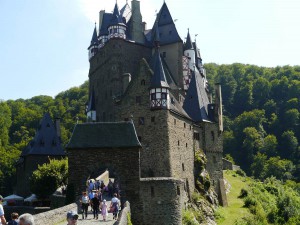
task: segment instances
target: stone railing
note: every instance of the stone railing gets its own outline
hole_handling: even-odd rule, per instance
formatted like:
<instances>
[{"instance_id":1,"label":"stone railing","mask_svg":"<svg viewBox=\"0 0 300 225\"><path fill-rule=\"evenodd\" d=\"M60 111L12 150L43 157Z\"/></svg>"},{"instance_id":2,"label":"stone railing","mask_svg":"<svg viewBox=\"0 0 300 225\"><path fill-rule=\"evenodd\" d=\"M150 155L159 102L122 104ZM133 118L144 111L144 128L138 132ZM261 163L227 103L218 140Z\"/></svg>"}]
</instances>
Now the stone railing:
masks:
<instances>
[{"instance_id":1,"label":"stone railing","mask_svg":"<svg viewBox=\"0 0 300 225\"><path fill-rule=\"evenodd\" d=\"M34 215L35 223L37 225L53 225L57 223L61 222L66 219L67 212L72 210L76 212L77 212L77 205L76 203L72 203L72 204L59 208L45 212Z\"/></svg>"},{"instance_id":2,"label":"stone railing","mask_svg":"<svg viewBox=\"0 0 300 225\"><path fill-rule=\"evenodd\" d=\"M113 225L117 224L115 225L127 225L128 223L127 216L128 212L130 215L131 210L130 212L130 204L127 200L124 205L125 205L125 206L121 212L120 211L119 220Z\"/></svg>"}]
</instances>

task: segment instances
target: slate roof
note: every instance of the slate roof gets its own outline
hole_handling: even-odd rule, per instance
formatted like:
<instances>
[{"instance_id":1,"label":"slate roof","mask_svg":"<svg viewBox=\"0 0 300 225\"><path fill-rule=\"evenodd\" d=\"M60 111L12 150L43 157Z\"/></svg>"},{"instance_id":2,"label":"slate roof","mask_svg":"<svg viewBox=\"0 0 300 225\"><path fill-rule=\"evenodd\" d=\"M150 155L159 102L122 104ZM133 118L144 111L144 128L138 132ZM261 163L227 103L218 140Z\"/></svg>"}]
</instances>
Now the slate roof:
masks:
<instances>
[{"instance_id":1,"label":"slate roof","mask_svg":"<svg viewBox=\"0 0 300 225\"><path fill-rule=\"evenodd\" d=\"M103 16L102 22L99 33L99 36L103 36L108 35L108 27L110 24L111 19L112 21L112 14L110 13L104 13Z\"/></svg>"},{"instance_id":2,"label":"slate roof","mask_svg":"<svg viewBox=\"0 0 300 225\"><path fill-rule=\"evenodd\" d=\"M39 155L58 156L62 156L66 155L61 145L61 142L58 136L52 120L49 114L50 113L45 113L45 114L41 121L38 129L34 138L22 152L21 156L34 155Z\"/></svg>"},{"instance_id":3,"label":"slate roof","mask_svg":"<svg viewBox=\"0 0 300 225\"><path fill-rule=\"evenodd\" d=\"M178 33L166 3L164 3L157 16L158 30L159 30L160 44L163 45L169 44L182 41ZM154 39L155 27L156 25L154 24L151 32L152 34L151 35L153 41Z\"/></svg>"},{"instance_id":4,"label":"slate roof","mask_svg":"<svg viewBox=\"0 0 300 225\"><path fill-rule=\"evenodd\" d=\"M155 51L153 58L153 71L154 73L151 79L150 89L151 88L156 88L165 87L169 88L169 87L165 74L162 63L160 55L158 48L156 48Z\"/></svg>"},{"instance_id":5,"label":"slate roof","mask_svg":"<svg viewBox=\"0 0 300 225\"><path fill-rule=\"evenodd\" d=\"M209 117L208 116L208 107L209 101L208 96L203 83L202 77L198 71L194 72L192 70L192 76L188 91L184 101L183 108L187 113L195 122L206 121L210 121Z\"/></svg>"},{"instance_id":6,"label":"slate roof","mask_svg":"<svg viewBox=\"0 0 300 225\"><path fill-rule=\"evenodd\" d=\"M114 9L111 19L110 24L111 25L123 24L125 25L123 21L122 15L120 15L120 11L119 11L117 3L116 2Z\"/></svg>"},{"instance_id":7,"label":"slate roof","mask_svg":"<svg viewBox=\"0 0 300 225\"><path fill-rule=\"evenodd\" d=\"M91 123L77 124L74 129L71 139L67 146L67 149L72 149L95 148L117 148L136 147L140 147L141 145L138 139L134 125L132 122L99 122L95 123Z\"/></svg>"},{"instance_id":8,"label":"slate roof","mask_svg":"<svg viewBox=\"0 0 300 225\"><path fill-rule=\"evenodd\" d=\"M90 47L94 45L98 45L97 30L95 25L95 27L93 33L93 35L91 41Z\"/></svg>"},{"instance_id":9,"label":"slate roof","mask_svg":"<svg viewBox=\"0 0 300 225\"><path fill-rule=\"evenodd\" d=\"M186 42L184 46L184 50L194 49L193 48L193 46L189 31L188 29L187 39Z\"/></svg>"}]
</instances>

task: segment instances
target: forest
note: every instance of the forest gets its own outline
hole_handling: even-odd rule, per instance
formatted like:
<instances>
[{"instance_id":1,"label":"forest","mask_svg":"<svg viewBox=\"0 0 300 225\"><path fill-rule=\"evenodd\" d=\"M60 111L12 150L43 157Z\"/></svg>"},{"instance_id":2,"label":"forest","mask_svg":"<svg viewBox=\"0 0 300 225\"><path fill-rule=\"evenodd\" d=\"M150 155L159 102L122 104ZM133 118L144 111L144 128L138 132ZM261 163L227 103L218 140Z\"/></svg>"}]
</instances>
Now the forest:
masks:
<instances>
[{"instance_id":1,"label":"forest","mask_svg":"<svg viewBox=\"0 0 300 225\"><path fill-rule=\"evenodd\" d=\"M271 68L236 63L229 65L219 65L211 63L204 65L211 89L215 83L221 83L222 89L224 124L224 157L238 165L245 171L248 176L252 176L257 179L263 180L269 177L274 177L282 181L290 180L300 182L300 148L299 144L300 138L300 66L287 66ZM45 112L49 112L52 118L60 118L62 139L63 145L67 144L76 122L86 122L85 108L88 98L88 80L79 87L74 87L60 93L54 97L41 95L26 99L0 101L0 191L3 195L11 193L11 188L15 182L15 170L14 165L22 150L34 136L40 120Z\"/></svg>"}]
</instances>

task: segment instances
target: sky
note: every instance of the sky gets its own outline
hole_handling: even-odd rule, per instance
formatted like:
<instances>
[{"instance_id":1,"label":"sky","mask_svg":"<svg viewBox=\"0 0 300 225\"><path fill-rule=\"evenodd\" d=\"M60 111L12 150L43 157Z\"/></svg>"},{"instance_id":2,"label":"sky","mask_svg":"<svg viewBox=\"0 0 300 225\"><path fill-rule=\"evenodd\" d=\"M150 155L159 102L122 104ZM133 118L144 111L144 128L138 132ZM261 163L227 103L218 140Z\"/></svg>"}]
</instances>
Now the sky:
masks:
<instances>
[{"instance_id":1,"label":"sky","mask_svg":"<svg viewBox=\"0 0 300 225\"><path fill-rule=\"evenodd\" d=\"M88 79L89 64L87 47L90 43L95 22L98 24L100 9L112 13L116 0L1 0L0 1L0 100L15 100L20 98L27 99L40 95L46 95L54 97L61 92L80 85ZM229 64L233 63L254 64L259 66L272 67L287 65L300 65L300 0L165 0L181 37L184 41L189 27L192 39L196 40L204 63ZM164 0L140 0L142 15L148 29L152 27L156 14L160 9ZM117 0L120 9L125 4L127 0ZM128 0L129 5L132 0Z\"/></svg>"}]
</instances>

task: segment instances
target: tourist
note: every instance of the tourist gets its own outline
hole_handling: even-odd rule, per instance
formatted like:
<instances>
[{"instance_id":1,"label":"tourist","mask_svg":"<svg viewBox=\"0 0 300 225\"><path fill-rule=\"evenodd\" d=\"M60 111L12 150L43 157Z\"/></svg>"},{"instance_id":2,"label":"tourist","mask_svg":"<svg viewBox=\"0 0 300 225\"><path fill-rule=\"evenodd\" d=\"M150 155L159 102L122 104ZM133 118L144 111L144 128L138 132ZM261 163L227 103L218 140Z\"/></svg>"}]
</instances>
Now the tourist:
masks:
<instances>
[{"instance_id":1,"label":"tourist","mask_svg":"<svg viewBox=\"0 0 300 225\"><path fill-rule=\"evenodd\" d=\"M11 219L8 223L8 225L18 225L18 222L19 214L15 212L14 211L11 215Z\"/></svg>"},{"instance_id":2,"label":"tourist","mask_svg":"<svg viewBox=\"0 0 300 225\"><path fill-rule=\"evenodd\" d=\"M108 186L108 191L109 197L113 197L113 183L111 179L109 179L109 182L107 186Z\"/></svg>"},{"instance_id":3,"label":"tourist","mask_svg":"<svg viewBox=\"0 0 300 225\"><path fill-rule=\"evenodd\" d=\"M22 214L19 218L19 225L35 225L34 219L33 215L32 215L28 213L24 213L26 214Z\"/></svg>"},{"instance_id":4,"label":"tourist","mask_svg":"<svg viewBox=\"0 0 300 225\"><path fill-rule=\"evenodd\" d=\"M99 194L95 193L93 198L91 200L91 207L92 205L94 220L95 218L98 219L99 208L100 202L99 197L98 199L98 195Z\"/></svg>"},{"instance_id":5,"label":"tourist","mask_svg":"<svg viewBox=\"0 0 300 225\"><path fill-rule=\"evenodd\" d=\"M77 223L78 218L78 214L74 211L71 211L67 212L67 220L68 224L66 225L76 225Z\"/></svg>"},{"instance_id":6,"label":"tourist","mask_svg":"<svg viewBox=\"0 0 300 225\"><path fill-rule=\"evenodd\" d=\"M110 204L111 211L113 214L113 219L116 219L117 220L119 209L120 204L120 200L117 197L117 193L114 193L114 196L111 201L111 206Z\"/></svg>"},{"instance_id":7,"label":"tourist","mask_svg":"<svg viewBox=\"0 0 300 225\"><path fill-rule=\"evenodd\" d=\"M0 194L0 225L5 225L6 224L6 220L4 214L4 210L2 205L3 199L3 198Z\"/></svg>"},{"instance_id":8,"label":"tourist","mask_svg":"<svg viewBox=\"0 0 300 225\"><path fill-rule=\"evenodd\" d=\"M93 192L92 191L94 188L95 190L94 185L92 178L89 182L89 192Z\"/></svg>"},{"instance_id":9,"label":"tourist","mask_svg":"<svg viewBox=\"0 0 300 225\"><path fill-rule=\"evenodd\" d=\"M108 211L107 207L108 207L106 203L106 202L105 198L101 204L100 209L101 207L101 214L103 217L103 221L106 221L106 217L108 216Z\"/></svg>"},{"instance_id":10,"label":"tourist","mask_svg":"<svg viewBox=\"0 0 300 225\"><path fill-rule=\"evenodd\" d=\"M83 194L80 200L81 205L82 209L82 218L83 220L85 215L85 219L87 219L88 205L89 207L90 201L89 197L88 197L86 192L83 192Z\"/></svg>"}]
</instances>

